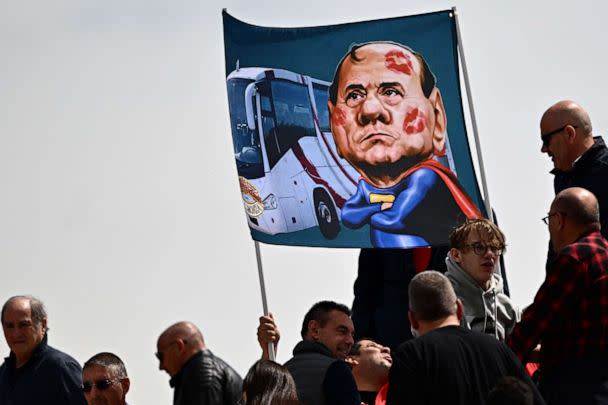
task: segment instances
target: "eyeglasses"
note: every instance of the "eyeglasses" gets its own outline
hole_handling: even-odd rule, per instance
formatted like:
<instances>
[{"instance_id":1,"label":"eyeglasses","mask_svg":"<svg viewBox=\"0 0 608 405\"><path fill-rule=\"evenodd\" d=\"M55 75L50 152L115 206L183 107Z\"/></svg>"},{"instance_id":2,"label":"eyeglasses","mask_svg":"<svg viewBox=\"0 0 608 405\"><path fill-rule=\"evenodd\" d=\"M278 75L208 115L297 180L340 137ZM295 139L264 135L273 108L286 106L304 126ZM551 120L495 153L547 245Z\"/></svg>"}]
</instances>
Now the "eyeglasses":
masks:
<instances>
[{"instance_id":1,"label":"eyeglasses","mask_svg":"<svg viewBox=\"0 0 608 405\"><path fill-rule=\"evenodd\" d=\"M552 213L551 212L546 216L541 219L545 224L545 225L549 225L549 218L558 214L561 214L562 216L566 216L566 214L564 212L556 211Z\"/></svg>"},{"instance_id":2,"label":"eyeglasses","mask_svg":"<svg viewBox=\"0 0 608 405\"><path fill-rule=\"evenodd\" d=\"M549 132L545 134L541 134L541 138L543 146L548 146L553 136L562 131L563 131L566 127L571 126L574 128L578 128L579 127L572 125L568 124L555 130Z\"/></svg>"},{"instance_id":3,"label":"eyeglasses","mask_svg":"<svg viewBox=\"0 0 608 405\"><path fill-rule=\"evenodd\" d=\"M156 358L162 363L164 358L164 351L174 344L177 343L177 340L175 340L165 345L163 349L156 352L155 353Z\"/></svg>"},{"instance_id":4,"label":"eyeglasses","mask_svg":"<svg viewBox=\"0 0 608 405\"><path fill-rule=\"evenodd\" d=\"M485 255L488 250L489 250L496 255L499 256L503 253L504 246L498 247L500 246L496 246L488 245L478 242L475 242L475 243L464 245L468 248L472 249L473 252L477 255L481 256Z\"/></svg>"},{"instance_id":5,"label":"eyeglasses","mask_svg":"<svg viewBox=\"0 0 608 405\"><path fill-rule=\"evenodd\" d=\"M97 390L103 391L109 388L113 385L120 382L122 380L120 379L103 379L91 383L89 382L84 382L81 388L84 393L89 393L92 391L93 387L97 387Z\"/></svg>"}]
</instances>

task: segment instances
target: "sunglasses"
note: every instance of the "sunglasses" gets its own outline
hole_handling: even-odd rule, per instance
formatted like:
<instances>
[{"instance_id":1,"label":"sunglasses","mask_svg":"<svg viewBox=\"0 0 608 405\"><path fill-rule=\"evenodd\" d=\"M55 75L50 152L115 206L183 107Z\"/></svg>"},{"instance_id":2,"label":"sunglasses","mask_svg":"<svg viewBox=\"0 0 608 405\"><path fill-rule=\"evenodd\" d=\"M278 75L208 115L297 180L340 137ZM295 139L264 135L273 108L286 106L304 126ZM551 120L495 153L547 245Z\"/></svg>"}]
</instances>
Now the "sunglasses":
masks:
<instances>
[{"instance_id":1,"label":"sunglasses","mask_svg":"<svg viewBox=\"0 0 608 405\"><path fill-rule=\"evenodd\" d=\"M103 391L109 388L113 385L120 382L122 380L118 379L103 379L91 383L87 382L83 383L82 387L81 387L83 392L86 393L90 393L94 387L98 389L96 390Z\"/></svg>"},{"instance_id":2,"label":"sunglasses","mask_svg":"<svg viewBox=\"0 0 608 405\"><path fill-rule=\"evenodd\" d=\"M163 349L156 352L155 353L156 358L162 363L164 358L164 351L170 347L172 345L178 342L179 341L175 340L164 346ZM184 340L184 342L188 342L186 341Z\"/></svg>"},{"instance_id":3,"label":"sunglasses","mask_svg":"<svg viewBox=\"0 0 608 405\"><path fill-rule=\"evenodd\" d=\"M566 125L564 125L564 126L552 131L545 134L541 134L541 138L543 146L547 147L551 141L552 137L558 133L559 133L565 129L570 125L574 128L578 128L577 126L568 124Z\"/></svg>"}]
</instances>

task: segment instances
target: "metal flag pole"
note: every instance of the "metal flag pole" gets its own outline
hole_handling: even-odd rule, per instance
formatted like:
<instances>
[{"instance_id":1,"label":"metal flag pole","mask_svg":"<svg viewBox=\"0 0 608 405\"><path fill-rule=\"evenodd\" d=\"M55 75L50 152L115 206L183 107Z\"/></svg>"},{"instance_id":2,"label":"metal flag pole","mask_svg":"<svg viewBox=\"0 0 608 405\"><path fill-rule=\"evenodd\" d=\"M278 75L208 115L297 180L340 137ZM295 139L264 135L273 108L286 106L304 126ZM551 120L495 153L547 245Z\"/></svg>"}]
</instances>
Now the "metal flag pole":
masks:
<instances>
[{"instance_id":1,"label":"metal flag pole","mask_svg":"<svg viewBox=\"0 0 608 405\"><path fill-rule=\"evenodd\" d=\"M493 222L496 222L494 218L491 206L489 192L487 184L480 143L476 118L473 103L472 94L464 52L459 24L457 8L452 6L452 10L455 21L458 48L460 59L462 66L468 103L475 142L478 161L479 162L480 174L484 196L484 201L488 219ZM506 274L503 274L500 261L498 261L495 272L506 278Z\"/></svg>"},{"instance_id":2,"label":"metal flag pole","mask_svg":"<svg viewBox=\"0 0 608 405\"><path fill-rule=\"evenodd\" d=\"M258 271L261 293L263 309L264 314L267 315L269 314L267 300L264 278L259 243L258 241L254 240L255 251L256 255ZM269 342L268 344L269 360L275 361L276 356L275 355L274 346L272 342Z\"/></svg>"},{"instance_id":3,"label":"metal flag pole","mask_svg":"<svg viewBox=\"0 0 608 405\"><path fill-rule=\"evenodd\" d=\"M486 211L489 219L494 222L490 201L489 192L487 185L483 160L481 153L481 146L478 134L478 130L476 118L473 105L472 95L463 47L461 34L459 24L457 8L453 6L452 10L455 21L458 49L463 72L464 79L471 121L473 129L473 133L476 144L476 149L479 165Z\"/></svg>"}]
</instances>

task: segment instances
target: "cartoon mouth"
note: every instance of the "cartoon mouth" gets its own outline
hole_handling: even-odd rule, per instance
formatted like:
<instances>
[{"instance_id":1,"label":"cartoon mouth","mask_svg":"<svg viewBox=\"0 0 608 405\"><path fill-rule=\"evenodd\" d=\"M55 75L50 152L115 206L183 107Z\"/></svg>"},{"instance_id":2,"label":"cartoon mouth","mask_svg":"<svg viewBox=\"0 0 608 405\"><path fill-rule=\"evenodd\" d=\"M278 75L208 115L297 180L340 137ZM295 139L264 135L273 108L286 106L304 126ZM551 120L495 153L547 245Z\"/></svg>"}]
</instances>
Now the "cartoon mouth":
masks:
<instances>
[{"instance_id":1,"label":"cartoon mouth","mask_svg":"<svg viewBox=\"0 0 608 405\"><path fill-rule=\"evenodd\" d=\"M389 134L376 132L377 133L372 133L368 134L363 137L362 138L360 142L362 143L368 141L372 141L384 138L389 138L394 139L394 137L390 135Z\"/></svg>"}]
</instances>

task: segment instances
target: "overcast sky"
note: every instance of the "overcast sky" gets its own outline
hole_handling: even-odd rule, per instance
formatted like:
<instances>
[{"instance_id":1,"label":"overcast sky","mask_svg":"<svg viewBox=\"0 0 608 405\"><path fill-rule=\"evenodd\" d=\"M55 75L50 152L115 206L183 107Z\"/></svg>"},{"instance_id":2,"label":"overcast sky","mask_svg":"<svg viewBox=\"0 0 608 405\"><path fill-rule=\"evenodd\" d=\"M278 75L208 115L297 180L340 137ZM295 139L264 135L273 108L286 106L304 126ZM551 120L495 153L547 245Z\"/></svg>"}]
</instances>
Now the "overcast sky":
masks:
<instances>
[{"instance_id":1,"label":"overcast sky","mask_svg":"<svg viewBox=\"0 0 608 405\"><path fill-rule=\"evenodd\" d=\"M37 294L48 306L51 344L71 354L81 363L99 351L113 351L125 360L133 387L127 398L131 404L171 404L172 392L153 355L158 334L176 320L191 320L200 326L210 348L244 374L259 354L255 334L261 304L253 246L244 217L233 158L226 99L221 11L224 7L237 18L256 25L292 27L322 25L407 15L458 7L491 199L507 238L506 265L513 298L518 305L529 305L543 277L548 231L539 219L545 215L552 197L551 161L539 152L538 118L551 103L568 97L579 101L591 114L595 134L603 134L608 126L605 100L607 47L603 26L608 6L601 2L511 1L503 9L488 1L385 0L382 7L361 1L254 2L250 1L28 1L0 3L0 301L16 294ZM283 333L278 360L287 360L297 339L302 316L315 300L329 298L351 304L358 251L262 246L269 302ZM0 353L8 354L5 340L0 338Z\"/></svg>"}]
</instances>

